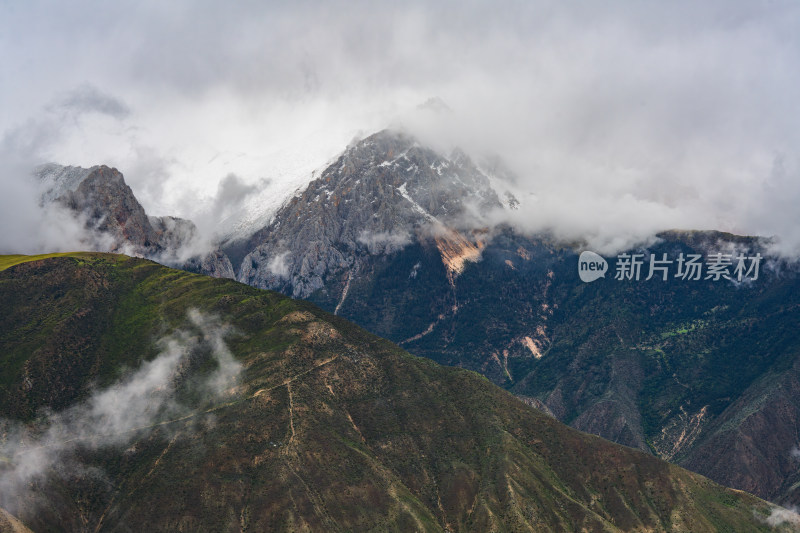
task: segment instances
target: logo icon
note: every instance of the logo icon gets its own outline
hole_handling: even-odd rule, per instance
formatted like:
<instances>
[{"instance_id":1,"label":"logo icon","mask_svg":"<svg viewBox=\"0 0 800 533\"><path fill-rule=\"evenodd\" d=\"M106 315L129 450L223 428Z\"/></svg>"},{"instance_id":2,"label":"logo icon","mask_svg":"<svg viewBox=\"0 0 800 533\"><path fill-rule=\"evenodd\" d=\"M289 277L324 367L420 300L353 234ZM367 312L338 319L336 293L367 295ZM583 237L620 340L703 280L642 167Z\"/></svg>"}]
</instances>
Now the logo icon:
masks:
<instances>
[{"instance_id":1,"label":"logo icon","mask_svg":"<svg viewBox=\"0 0 800 533\"><path fill-rule=\"evenodd\" d=\"M590 251L585 251L580 254L578 264L578 271L580 279L584 282L588 283L596 280L599 278L604 277L608 269L608 264L606 260L597 253Z\"/></svg>"}]
</instances>

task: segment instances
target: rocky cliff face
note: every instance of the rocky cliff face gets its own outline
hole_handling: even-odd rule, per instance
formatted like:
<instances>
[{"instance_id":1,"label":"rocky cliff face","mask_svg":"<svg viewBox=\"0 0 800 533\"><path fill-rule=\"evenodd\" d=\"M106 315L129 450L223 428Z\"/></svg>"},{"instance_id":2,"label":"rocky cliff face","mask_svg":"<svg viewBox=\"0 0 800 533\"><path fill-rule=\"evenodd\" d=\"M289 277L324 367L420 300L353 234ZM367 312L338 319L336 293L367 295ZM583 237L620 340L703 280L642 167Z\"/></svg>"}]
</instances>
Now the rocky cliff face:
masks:
<instances>
[{"instance_id":1,"label":"rocky cliff face","mask_svg":"<svg viewBox=\"0 0 800 533\"><path fill-rule=\"evenodd\" d=\"M446 157L420 145L410 136L386 129L363 140L348 149L300 194L291 199L276 215L272 223L254 234L245 247L247 253L241 263L238 280L259 287L277 289L297 297L306 297L325 287L327 280L340 277L343 272L355 273L365 264L367 256L390 255L413 242L424 241L436 242L452 271L457 275L463 268L464 261L478 259L480 244L466 231L475 227L480 214L502 206L487 177L463 152L456 151Z\"/></svg>"},{"instance_id":2,"label":"rocky cliff face","mask_svg":"<svg viewBox=\"0 0 800 533\"><path fill-rule=\"evenodd\" d=\"M78 167L62 167L55 165L46 165L37 172L46 188L42 200L56 202L85 217L88 228L111 238L112 252L128 248L133 253L151 256L178 249L192 240L196 232L194 224L187 220L171 217L149 217L118 170L102 165L86 169Z\"/></svg>"},{"instance_id":3,"label":"rocky cliff face","mask_svg":"<svg viewBox=\"0 0 800 533\"><path fill-rule=\"evenodd\" d=\"M687 446L688 451L680 464L702 473L722 483L765 496L786 505L800 506L800 455L798 439L800 432L800 355L795 351L795 357L785 362L790 368L780 371L774 370L763 375L717 417L705 423L695 423L699 433L695 446ZM708 409L701 409L697 417L707 416Z\"/></svg>"},{"instance_id":4,"label":"rocky cliff face","mask_svg":"<svg viewBox=\"0 0 800 533\"><path fill-rule=\"evenodd\" d=\"M151 258L173 265L182 264L183 248L191 245L197 234L197 229L191 221L169 216L158 217L148 216L119 170L103 165L87 168L48 164L39 168L36 173L43 186L42 202L56 202L85 220L86 230L94 235L101 251L124 253ZM185 267L217 277L234 277L233 268L226 256L219 251L189 259Z\"/></svg>"}]
</instances>

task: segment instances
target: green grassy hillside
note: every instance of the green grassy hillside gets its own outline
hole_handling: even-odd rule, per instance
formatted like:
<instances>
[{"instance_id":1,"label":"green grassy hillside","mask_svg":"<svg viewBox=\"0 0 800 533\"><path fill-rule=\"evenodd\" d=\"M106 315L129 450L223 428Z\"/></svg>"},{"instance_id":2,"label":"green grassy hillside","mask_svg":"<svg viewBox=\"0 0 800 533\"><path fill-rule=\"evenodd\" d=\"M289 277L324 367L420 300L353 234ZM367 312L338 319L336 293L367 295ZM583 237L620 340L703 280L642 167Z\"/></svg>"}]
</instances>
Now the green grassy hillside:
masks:
<instances>
[{"instance_id":1,"label":"green grassy hillside","mask_svg":"<svg viewBox=\"0 0 800 533\"><path fill-rule=\"evenodd\" d=\"M34 531L772 531L764 520L773 507L750 495L729 489L649 455L574 430L531 408L477 374L416 357L350 323L307 304L237 283L173 270L145 260L105 254L76 254L50 258L0 258L0 328L0 411L4 456L0 462L0 491L14 480L25 480L18 490L0 494L0 505ZM181 344L195 343L205 325L190 318L198 313L223 325L225 345L242 368L236 384L212 395L198 385L219 369L203 350L193 351L168 381L175 405L149 413L146 423L115 434L115 425L97 428L80 420L109 406L96 400L120 389ZM24 477L23 465L47 464L40 475ZM141 398L133 395L127 399L132 413ZM150 390L154 399L165 392L163 387ZM24 428L27 440L14 441Z\"/></svg>"},{"instance_id":2,"label":"green grassy hillside","mask_svg":"<svg viewBox=\"0 0 800 533\"><path fill-rule=\"evenodd\" d=\"M72 252L64 252L62 253L57 253L33 255L24 255L20 254L14 255L0 255L0 272L10 267L15 265L32 261L55 257L82 257L91 255L90 253Z\"/></svg>"}]
</instances>

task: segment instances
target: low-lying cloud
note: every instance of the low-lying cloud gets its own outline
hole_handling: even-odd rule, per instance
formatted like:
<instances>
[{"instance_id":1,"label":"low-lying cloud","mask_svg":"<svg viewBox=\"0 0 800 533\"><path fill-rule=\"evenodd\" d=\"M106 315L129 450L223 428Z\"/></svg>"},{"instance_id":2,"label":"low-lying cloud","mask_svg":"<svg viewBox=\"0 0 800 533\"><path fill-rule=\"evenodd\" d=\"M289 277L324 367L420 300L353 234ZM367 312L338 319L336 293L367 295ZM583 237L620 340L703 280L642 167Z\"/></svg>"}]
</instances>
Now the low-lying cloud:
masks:
<instances>
[{"instance_id":1,"label":"low-lying cloud","mask_svg":"<svg viewBox=\"0 0 800 533\"><path fill-rule=\"evenodd\" d=\"M46 154L66 138L71 129L79 129L84 118L97 115L108 118L109 114L113 115L124 114L117 106L124 105L88 87L83 87L79 92L60 97L57 103L23 123L0 133L0 181L3 187L0 201L0 254L57 252L83 250L106 251L112 248L112 237L96 231L83 215L76 214L58 203L42 200L46 185L34 176L35 169L45 162Z\"/></svg>"},{"instance_id":2,"label":"low-lying cloud","mask_svg":"<svg viewBox=\"0 0 800 533\"><path fill-rule=\"evenodd\" d=\"M104 389L95 391L85 400L61 412L47 414L33 429L12 421L0 420L0 424L6 431L0 446L0 506L14 514L18 505L26 500L33 481L44 481L50 476L68 476L92 468L80 463L74 456L76 451L123 447L150 434L160 422L188 414L192 410L175 399L177 390L189 384L202 403L215 400L229 394L236 385L242 366L233 357L224 340L233 330L214 316L190 309L187 326L157 341L162 351L153 360L147 361L120 381ZM217 368L195 383L187 374L200 357L211 357ZM94 472L96 476L102 476L102 472Z\"/></svg>"},{"instance_id":3,"label":"low-lying cloud","mask_svg":"<svg viewBox=\"0 0 800 533\"><path fill-rule=\"evenodd\" d=\"M406 232L388 232L390 231L375 232L364 230L358 236L357 241L367 247L368 251L372 254L379 254L384 253L388 254L401 249L411 242L411 236Z\"/></svg>"},{"instance_id":4,"label":"low-lying cloud","mask_svg":"<svg viewBox=\"0 0 800 533\"><path fill-rule=\"evenodd\" d=\"M191 215L192 221L197 225L201 240L207 243L209 248L213 248L214 244L234 231L243 214L249 201L270 188L272 180L265 178L261 178L251 183L234 173L229 173L220 180L213 195L203 198L197 198L195 193L187 194L196 198L193 202L195 207Z\"/></svg>"},{"instance_id":5,"label":"low-lying cloud","mask_svg":"<svg viewBox=\"0 0 800 533\"><path fill-rule=\"evenodd\" d=\"M290 259L291 252L287 251L278 253L271 257L267 264L267 268L271 273L280 278L288 278L290 274Z\"/></svg>"},{"instance_id":6,"label":"low-lying cloud","mask_svg":"<svg viewBox=\"0 0 800 533\"><path fill-rule=\"evenodd\" d=\"M66 93L49 106L48 110L63 114L73 119L88 113L96 113L109 116L118 119L124 119L130 114L130 110L126 104L109 94L104 93L96 87L89 84L84 84Z\"/></svg>"},{"instance_id":7,"label":"low-lying cloud","mask_svg":"<svg viewBox=\"0 0 800 533\"><path fill-rule=\"evenodd\" d=\"M93 251L110 251L113 246L113 239L110 235L96 230L83 214L78 214L57 203L40 203L42 190L38 187L29 169L27 174L28 180L15 180L3 189L3 206L0 213L0 254L29 254L86 250Z\"/></svg>"},{"instance_id":8,"label":"low-lying cloud","mask_svg":"<svg viewBox=\"0 0 800 533\"><path fill-rule=\"evenodd\" d=\"M785 526L790 526L792 531L800 530L800 515L797 508L786 508L774 506L772 507L768 516L762 519L765 523L774 528Z\"/></svg>"}]
</instances>

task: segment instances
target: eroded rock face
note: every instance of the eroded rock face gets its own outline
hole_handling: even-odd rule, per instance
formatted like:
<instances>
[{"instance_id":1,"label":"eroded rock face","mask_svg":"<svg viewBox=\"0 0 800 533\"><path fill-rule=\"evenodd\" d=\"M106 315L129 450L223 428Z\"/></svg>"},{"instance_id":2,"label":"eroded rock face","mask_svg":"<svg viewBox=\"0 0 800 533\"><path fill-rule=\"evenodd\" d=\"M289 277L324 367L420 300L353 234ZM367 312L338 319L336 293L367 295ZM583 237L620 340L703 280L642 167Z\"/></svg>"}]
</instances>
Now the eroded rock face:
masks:
<instances>
[{"instance_id":1,"label":"eroded rock face","mask_svg":"<svg viewBox=\"0 0 800 533\"><path fill-rule=\"evenodd\" d=\"M429 240L441 248L443 260L456 276L462 270L464 261L478 259L481 243L469 233L479 215L502 206L486 175L462 152L456 151L446 157L420 145L412 138L402 133L386 130L369 137L349 148L299 195L293 198L278 212L270 225L254 234L245 247L248 251L241 263L237 279L254 286L279 290L297 297L306 297L325 286L326 278L346 270L355 271L363 264L363 257L392 253L413 242Z\"/></svg>"},{"instance_id":2,"label":"eroded rock face","mask_svg":"<svg viewBox=\"0 0 800 533\"><path fill-rule=\"evenodd\" d=\"M197 233L193 223L187 220L171 217L149 217L118 170L104 165L85 169L78 167L60 167L56 165L48 165L39 170L39 175L47 188L42 199L58 203L78 214L85 216L87 228L111 237L111 251L120 251L124 249L138 255L152 256L168 250L176 250L190 241Z\"/></svg>"},{"instance_id":3,"label":"eroded rock face","mask_svg":"<svg viewBox=\"0 0 800 533\"><path fill-rule=\"evenodd\" d=\"M204 255L204 256L192 258L184 265L184 269L218 278L222 278L235 279L235 273L230 260L222 251L214 251Z\"/></svg>"},{"instance_id":4,"label":"eroded rock face","mask_svg":"<svg viewBox=\"0 0 800 533\"><path fill-rule=\"evenodd\" d=\"M184 256L191 255L184 250L191 247L198 236L197 227L189 220L168 216L148 216L119 170L103 165L87 168L49 164L39 168L36 173L43 185L42 203L57 203L84 219L87 233L94 236L92 247L102 251L122 253L150 258L174 266L183 266L188 269L217 277L234 278L233 266L223 252L201 253L186 260Z\"/></svg>"}]
</instances>

